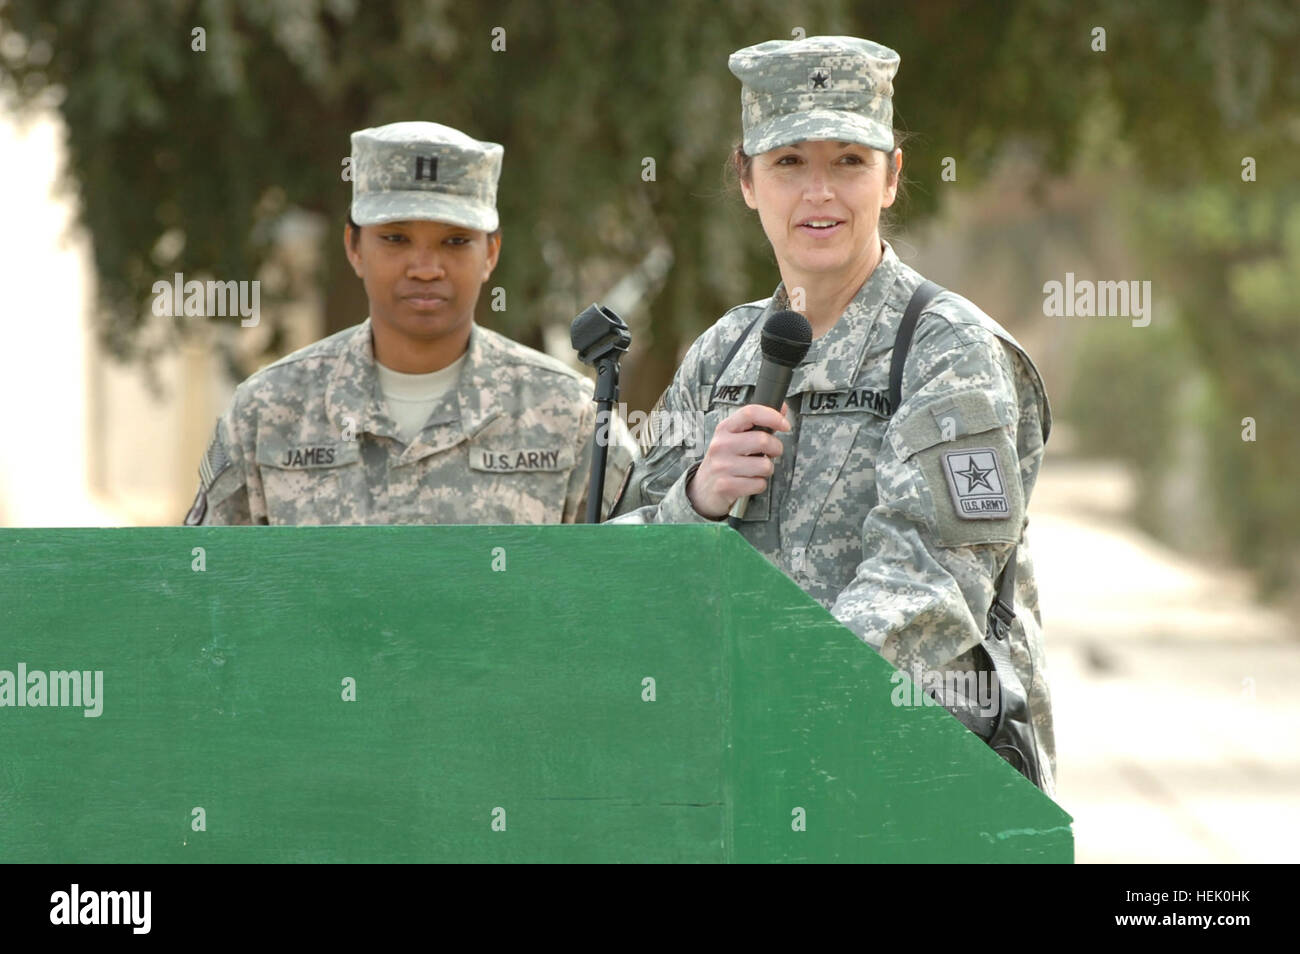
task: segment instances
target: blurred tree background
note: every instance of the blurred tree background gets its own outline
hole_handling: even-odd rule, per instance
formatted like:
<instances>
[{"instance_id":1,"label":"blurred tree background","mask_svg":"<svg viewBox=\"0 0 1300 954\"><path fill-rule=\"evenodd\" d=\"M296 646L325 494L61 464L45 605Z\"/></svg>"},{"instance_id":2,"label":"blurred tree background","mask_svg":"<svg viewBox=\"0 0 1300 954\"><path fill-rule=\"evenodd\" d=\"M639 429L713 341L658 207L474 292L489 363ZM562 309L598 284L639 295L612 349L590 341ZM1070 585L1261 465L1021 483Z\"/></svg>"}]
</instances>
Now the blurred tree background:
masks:
<instances>
[{"instance_id":1,"label":"blurred tree background","mask_svg":"<svg viewBox=\"0 0 1300 954\"><path fill-rule=\"evenodd\" d=\"M505 236L502 262L492 281L508 294L504 313L480 307L480 320L532 345L617 284L628 289L637 343L623 374L628 406L646 409L667 382L683 348L730 306L769 294L779 278L761 230L721 172L739 132L739 85L725 67L728 53L748 44L805 33L866 35L901 51L895 97L896 125L914 134L905 150L908 197L895 216L915 226L942 210L951 190L988 189L997 163L1015 151L1032 191L1088 181L1095 209L1061 224L1102 223L1079 238L1115 270L1100 279L1151 279L1159 305L1150 328L1094 322L1071 337L1057 416L1074 423L1080 451L1129 459L1141 474L1139 514L1151 530L1176 538L1189 522L1209 530L1181 543L1248 564L1273 594L1300 583L1300 321L1296 277L1300 271L1300 10L1294 0L1173 0L1156 4L1027 0L1018 3L705 0L611 3L417 0L0 0L0 94L27 108L55 107L69 128L67 176L93 240L100 295L99 331L117 356L147 363L150 286L178 271L227 279L263 277L264 304L296 294L271 268L287 224L306 213L322 223L319 289L330 332L357 322L367 313L364 296L339 247L351 187L341 173L354 129L407 119L435 120L506 146L499 203ZM1012 251L1020 317L993 313L1018 334L1042 317L1042 284L1063 276L1043 259L1035 234L993 214L978 244ZM1200 449L1210 504L1191 514L1170 494L1188 438ZM940 180L942 158L957 159L957 183ZM277 355L284 343L272 333L262 359ZM1246 417L1255 419L1256 441L1241 440Z\"/></svg>"}]
</instances>

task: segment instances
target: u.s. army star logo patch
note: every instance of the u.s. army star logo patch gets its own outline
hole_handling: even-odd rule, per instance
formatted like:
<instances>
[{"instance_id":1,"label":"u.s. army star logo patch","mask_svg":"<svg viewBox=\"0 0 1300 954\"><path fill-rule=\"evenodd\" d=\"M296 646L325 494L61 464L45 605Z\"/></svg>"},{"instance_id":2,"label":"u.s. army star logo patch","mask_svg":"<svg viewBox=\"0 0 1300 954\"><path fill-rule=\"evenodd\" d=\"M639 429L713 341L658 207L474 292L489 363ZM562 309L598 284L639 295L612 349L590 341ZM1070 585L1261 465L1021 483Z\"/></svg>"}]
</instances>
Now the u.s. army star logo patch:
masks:
<instances>
[{"instance_id":1,"label":"u.s. army star logo patch","mask_svg":"<svg viewBox=\"0 0 1300 954\"><path fill-rule=\"evenodd\" d=\"M829 90L831 87L831 75L830 71L824 68L818 68L810 73L809 80L809 88L812 90Z\"/></svg>"},{"instance_id":2,"label":"u.s. army star logo patch","mask_svg":"<svg viewBox=\"0 0 1300 954\"><path fill-rule=\"evenodd\" d=\"M958 516L964 519L999 519L1009 516L1009 504L996 454L992 448L976 448L967 450L947 452L942 455L943 468Z\"/></svg>"}]
</instances>

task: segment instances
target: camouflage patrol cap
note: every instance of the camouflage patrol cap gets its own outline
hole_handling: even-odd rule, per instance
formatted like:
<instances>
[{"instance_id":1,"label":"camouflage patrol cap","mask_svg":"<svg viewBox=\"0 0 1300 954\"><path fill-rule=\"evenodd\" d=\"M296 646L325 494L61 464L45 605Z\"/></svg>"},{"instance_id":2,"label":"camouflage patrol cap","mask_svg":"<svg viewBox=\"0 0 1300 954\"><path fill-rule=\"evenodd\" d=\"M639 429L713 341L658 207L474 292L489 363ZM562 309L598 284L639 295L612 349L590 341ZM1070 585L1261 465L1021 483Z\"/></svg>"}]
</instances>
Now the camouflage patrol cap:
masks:
<instances>
[{"instance_id":1,"label":"camouflage patrol cap","mask_svg":"<svg viewBox=\"0 0 1300 954\"><path fill-rule=\"evenodd\" d=\"M400 122L351 133L353 190L352 218L360 226L404 220L432 220L489 232L497 229L496 195L504 148L500 144L477 141L456 129L431 122Z\"/></svg>"},{"instance_id":2,"label":"camouflage patrol cap","mask_svg":"<svg viewBox=\"0 0 1300 954\"><path fill-rule=\"evenodd\" d=\"M901 61L896 51L865 39L841 36L816 36L793 41L775 40L742 49L730 55L728 67L742 82L743 149L750 156L805 140L830 140L852 142L891 152L895 148L892 127L892 80Z\"/></svg>"}]
</instances>

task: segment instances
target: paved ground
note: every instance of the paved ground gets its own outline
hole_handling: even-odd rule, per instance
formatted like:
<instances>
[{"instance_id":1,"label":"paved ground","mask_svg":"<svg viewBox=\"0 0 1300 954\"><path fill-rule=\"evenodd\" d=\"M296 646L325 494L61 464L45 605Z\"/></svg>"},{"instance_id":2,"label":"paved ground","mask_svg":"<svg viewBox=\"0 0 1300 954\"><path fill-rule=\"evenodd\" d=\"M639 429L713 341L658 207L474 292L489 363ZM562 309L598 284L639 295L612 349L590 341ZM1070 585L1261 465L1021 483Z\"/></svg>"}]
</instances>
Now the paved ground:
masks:
<instances>
[{"instance_id":1,"label":"paved ground","mask_svg":"<svg viewBox=\"0 0 1300 954\"><path fill-rule=\"evenodd\" d=\"M1030 539L1039 575L1057 728L1059 803L1074 816L1077 862L1295 862L1300 856L1300 632L1294 622L1253 602L1247 579L1238 573L1224 574L1175 554L1134 529L1124 517L1132 488L1120 467L1049 461L1031 502Z\"/></svg>"}]
</instances>

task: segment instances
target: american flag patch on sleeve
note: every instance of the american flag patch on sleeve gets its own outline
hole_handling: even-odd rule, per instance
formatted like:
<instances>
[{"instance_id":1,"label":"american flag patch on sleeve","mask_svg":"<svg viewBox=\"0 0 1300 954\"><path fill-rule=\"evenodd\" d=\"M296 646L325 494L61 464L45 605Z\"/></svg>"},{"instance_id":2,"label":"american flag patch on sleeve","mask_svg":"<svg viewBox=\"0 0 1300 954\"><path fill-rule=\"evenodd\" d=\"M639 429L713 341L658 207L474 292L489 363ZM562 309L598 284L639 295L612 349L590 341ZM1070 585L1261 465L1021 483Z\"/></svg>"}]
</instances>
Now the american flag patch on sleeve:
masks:
<instances>
[{"instance_id":1,"label":"american flag patch on sleeve","mask_svg":"<svg viewBox=\"0 0 1300 954\"><path fill-rule=\"evenodd\" d=\"M206 452L200 461L199 472L202 491L206 491L210 488L217 477L232 464L218 435L214 434L213 438Z\"/></svg>"}]
</instances>

